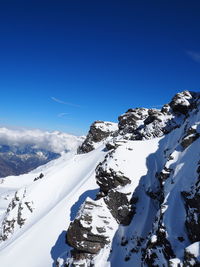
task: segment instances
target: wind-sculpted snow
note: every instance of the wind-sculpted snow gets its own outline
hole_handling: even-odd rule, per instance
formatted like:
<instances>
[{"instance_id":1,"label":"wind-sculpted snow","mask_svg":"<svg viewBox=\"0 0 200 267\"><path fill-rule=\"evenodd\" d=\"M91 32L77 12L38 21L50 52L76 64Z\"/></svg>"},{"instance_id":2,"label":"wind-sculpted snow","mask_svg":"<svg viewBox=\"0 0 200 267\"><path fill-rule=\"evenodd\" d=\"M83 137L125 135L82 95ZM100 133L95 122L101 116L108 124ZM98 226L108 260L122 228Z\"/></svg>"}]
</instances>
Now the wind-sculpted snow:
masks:
<instances>
[{"instance_id":1,"label":"wind-sculpted snow","mask_svg":"<svg viewBox=\"0 0 200 267\"><path fill-rule=\"evenodd\" d=\"M85 151L81 151L82 154L68 153L28 174L17 177L6 177L0 185L0 220L2 227L5 222L6 212L15 198L15 191L26 189L26 198L33 202L33 209L21 226L12 228L10 237L0 243L0 258L2 266L7 267L14 265L18 267L46 267L50 266L69 267L119 267L123 266L164 267L172 266L174 267L199 266L200 262L199 246L200 242L200 159L199 155L200 139L200 94L186 91L176 95L169 104L164 105L161 110L149 109L130 109L124 114L120 116L118 126L114 125L103 133L102 129L103 121L99 125L101 129L100 133L97 126L89 134L84 142Z\"/></svg>"}]
</instances>

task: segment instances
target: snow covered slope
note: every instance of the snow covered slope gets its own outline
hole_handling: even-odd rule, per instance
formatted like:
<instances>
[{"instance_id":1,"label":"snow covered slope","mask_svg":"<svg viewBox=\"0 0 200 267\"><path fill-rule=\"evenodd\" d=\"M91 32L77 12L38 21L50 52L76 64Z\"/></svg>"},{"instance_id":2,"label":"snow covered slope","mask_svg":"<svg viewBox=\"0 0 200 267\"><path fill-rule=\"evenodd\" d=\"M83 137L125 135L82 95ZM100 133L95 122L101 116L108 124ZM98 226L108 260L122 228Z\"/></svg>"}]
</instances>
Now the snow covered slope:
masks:
<instances>
[{"instance_id":1,"label":"snow covered slope","mask_svg":"<svg viewBox=\"0 0 200 267\"><path fill-rule=\"evenodd\" d=\"M200 266L199 246L200 242L200 167L199 149L200 145L200 94L185 91L175 96L169 104L165 105L161 110L131 109L119 117L118 127L112 123L95 122L78 154L74 152L63 154L60 158L50 162L25 175L6 177L0 185L0 258L1 266L31 267L70 266L84 267L153 266ZM98 123L102 124L99 131Z\"/></svg>"},{"instance_id":2,"label":"snow covered slope","mask_svg":"<svg viewBox=\"0 0 200 267\"><path fill-rule=\"evenodd\" d=\"M1 226L0 239L3 234L9 232L5 228L10 228L9 234L4 234L4 240L0 244L0 258L1 266L8 267L13 265L23 267L38 267L51 266L55 259L59 256L60 246L64 246L65 232L70 222L74 217L80 204L87 196L93 197L97 191L97 186L95 183L95 167L98 162L103 159L105 152L102 152L102 146L89 154L82 155L66 154L42 167L40 167L28 174L17 177L12 176L4 179L3 183L0 186L0 206ZM9 217L7 217L8 211L8 205L14 200L16 190L20 198L18 202L31 202L32 212L24 204L22 217L25 221L23 225L19 225L18 220L18 211L15 211L16 206L9 211ZM42 171L44 178L34 181L34 178L39 176ZM24 196L22 199L20 192L23 192Z\"/></svg>"}]
</instances>

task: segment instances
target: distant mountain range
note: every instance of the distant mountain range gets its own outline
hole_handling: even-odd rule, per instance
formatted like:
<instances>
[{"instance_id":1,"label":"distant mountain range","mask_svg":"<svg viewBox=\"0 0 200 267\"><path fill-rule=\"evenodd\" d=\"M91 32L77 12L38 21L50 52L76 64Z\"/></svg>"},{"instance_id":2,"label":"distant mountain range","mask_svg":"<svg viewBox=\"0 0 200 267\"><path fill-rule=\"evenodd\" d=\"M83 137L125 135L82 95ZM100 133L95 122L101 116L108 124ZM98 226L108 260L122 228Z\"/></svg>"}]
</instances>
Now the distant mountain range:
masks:
<instances>
[{"instance_id":1,"label":"distant mountain range","mask_svg":"<svg viewBox=\"0 0 200 267\"><path fill-rule=\"evenodd\" d=\"M61 155L58 153L56 153L42 149L34 148L33 146L29 145L24 146L22 150L21 147L20 147L4 145L0 145L0 177L4 177L12 175L18 175L29 172L30 171L36 168L41 165L45 164L51 160L58 158Z\"/></svg>"},{"instance_id":2,"label":"distant mountain range","mask_svg":"<svg viewBox=\"0 0 200 267\"><path fill-rule=\"evenodd\" d=\"M82 142L83 138L55 131L51 133L38 130L13 130L5 128L0 128L0 178L12 175L19 175L30 171L36 168L41 165L45 164L50 161L59 157L63 152L67 152L72 150L77 147L78 144Z\"/></svg>"}]
</instances>

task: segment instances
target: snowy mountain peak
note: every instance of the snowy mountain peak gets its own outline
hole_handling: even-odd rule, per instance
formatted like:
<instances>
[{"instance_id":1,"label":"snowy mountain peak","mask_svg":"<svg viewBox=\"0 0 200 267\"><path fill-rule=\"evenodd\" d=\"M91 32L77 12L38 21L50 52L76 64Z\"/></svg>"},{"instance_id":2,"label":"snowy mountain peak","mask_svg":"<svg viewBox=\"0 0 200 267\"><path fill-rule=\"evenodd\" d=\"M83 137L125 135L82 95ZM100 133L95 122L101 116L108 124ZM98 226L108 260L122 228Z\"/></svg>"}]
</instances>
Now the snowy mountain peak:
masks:
<instances>
[{"instance_id":1,"label":"snowy mountain peak","mask_svg":"<svg viewBox=\"0 0 200 267\"><path fill-rule=\"evenodd\" d=\"M200 160L199 156L200 138L200 93L185 91L174 96L169 104L164 105L161 110L140 108L130 109L119 117L119 124L97 121L93 123L85 140L79 148L79 153L72 151L51 162L27 174L17 177L13 176L4 178L0 185L0 216L1 230L0 257L2 266L7 267L12 266L15 258L15 265L22 267L66 266L75 267L142 266L146 267L169 266L180 267L200 265L200 255L199 251L200 239ZM32 250L26 250L31 245Z\"/></svg>"}]
</instances>

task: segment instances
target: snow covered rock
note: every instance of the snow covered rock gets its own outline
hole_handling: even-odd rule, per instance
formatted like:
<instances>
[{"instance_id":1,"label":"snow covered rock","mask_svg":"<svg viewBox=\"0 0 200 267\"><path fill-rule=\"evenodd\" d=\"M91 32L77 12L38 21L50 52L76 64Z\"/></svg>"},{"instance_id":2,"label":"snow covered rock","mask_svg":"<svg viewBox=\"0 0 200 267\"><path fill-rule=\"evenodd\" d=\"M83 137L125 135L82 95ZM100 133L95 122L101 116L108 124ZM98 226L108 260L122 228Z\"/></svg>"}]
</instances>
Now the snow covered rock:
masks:
<instances>
[{"instance_id":1,"label":"snow covered rock","mask_svg":"<svg viewBox=\"0 0 200 267\"><path fill-rule=\"evenodd\" d=\"M197 131L195 126L191 127L188 129L186 134L183 138L181 142L181 144L184 149L188 147L190 145L196 140L200 137L200 133L198 132Z\"/></svg>"},{"instance_id":2,"label":"snow covered rock","mask_svg":"<svg viewBox=\"0 0 200 267\"><path fill-rule=\"evenodd\" d=\"M124 186L131 183L131 182L130 178L126 177L122 171L121 171L116 161L117 161L114 157L114 155L115 151L111 151L105 158L105 160L97 166L96 173L96 177L97 183L100 187L101 191L107 194L107 192L111 189L116 188L119 186ZM115 168L115 167L117 167L119 168Z\"/></svg>"},{"instance_id":3,"label":"snow covered rock","mask_svg":"<svg viewBox=\"0 0 200 267\"><path fill-rule=\"evenodd\" d=\"M200 266L200 242L196 242L194 243L189 246L185 248L184 261L184 266L190 266L188 267L195 266L197 267Z\"/></svg>"},{"instance_id":4,"label":"snow covered rock","mask_svg":"<svg viewBox=\"0 0 200 267\"><path fill-rule=\"evenodd\" d=\"M130 109L124 114L123 114L118 118L119 122L119 130L124 134L129 133L133 133L143 122L148 116L148 109L142 108L138 108L134 109Z\"/></svg>"},{"instance_id":5,"label":"snow covered rock","mask_svg":"<svg viewBox=\"0 0 200 267\"><path fill-rule=\"evenodd\" d=\"M151 139L156 137L160 137L164 135L181 126L184 121L188 115L188 112L197 107L197 103L199 98L199 94L193 92L185 91L175 95L170 103L163 106L161 110L155 109L147 109L143 108L129 109L126 113L119 116L119 133L127 139L134 140L138 140Z\"/></svg>"},{"instance_id":6,"label":"snow covered rock","mask_svg":"<svg viewBox=\"0 0 200 267\"><path fill-rule=\"evenodd\" d=\"M98 144L99 143L104 140L110 136L114 136L113 135L118 129L117 123L108 122L100 121L95 121L90 127L90 129L86 138L82 145L79 147L78 152L81 153L86 153L92 151Z\"/></svg>"},{"instance_id":7,"label":"snow covered rock","mask_svg":"<svg viewBox=\"0 0 200 267\"><path fill-rule=\"evenodd\" d=\"M177 94L173 97L171 102L169 104L172 109L175 113L180 113L186 115L191 109L196 107L195 103L196 101L199 97L200 96L196 93L188 91L184 91L182 92Z\"/></svg>"},{"instance_id":8,"label":"snow covered rock","mask_svg":"<svg viewBox=\"0 0 200 267\"><path fill-rule=\"evenodd\" d=\"M106 245L110 243L113 235L117 226L117 224L106 206L104 201L102 199L95 201L89 198L87 198L81 207L74 221L70 225L67 234L67 240L68 244L74 248L72 255L74 260L86 257L87 258L91 256L90 254L96 254Z\"/></svg>"},{"instance_id":9,"label":"snow covered rock","mask_svg":"<svg viewBox=\"0 0 200 267\"><path fill-rule=\"evenodd\" d=\"M27 219L33 211L33 202L27 199L26 196L26 190L21 190L17 192L16 192L7 209L1 224L0 227L0 241L4 241L10 237L17 229L22 227Z\"/></svg>"}]
</instances>

